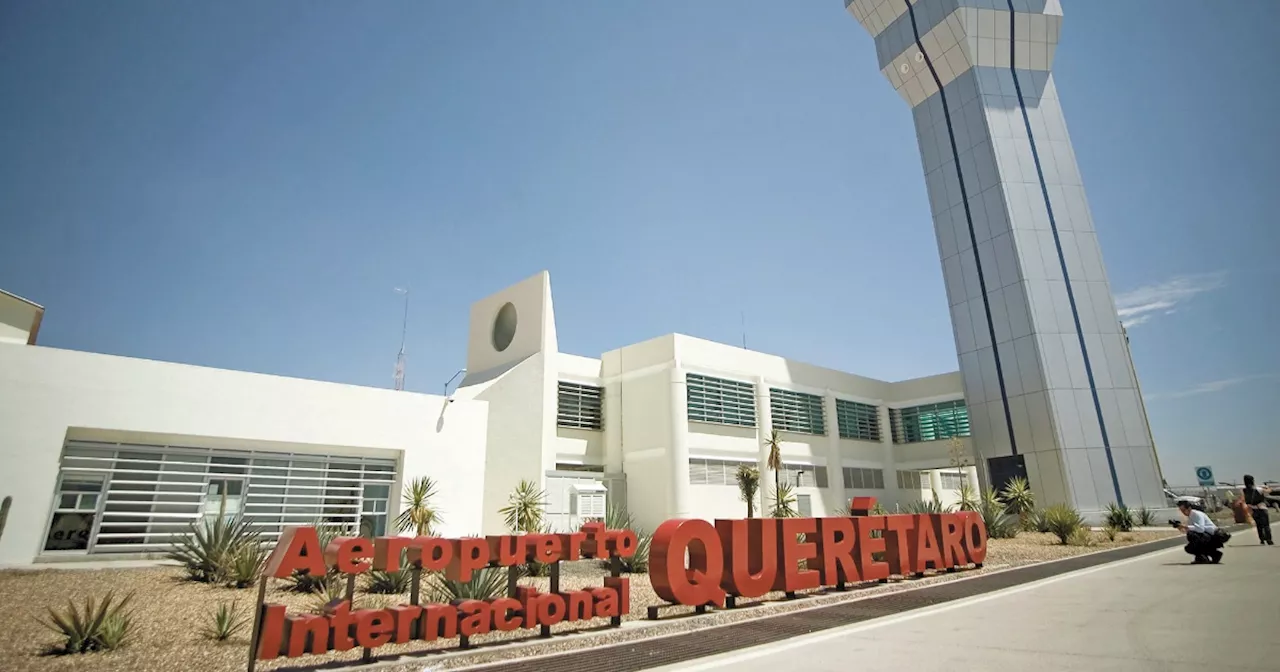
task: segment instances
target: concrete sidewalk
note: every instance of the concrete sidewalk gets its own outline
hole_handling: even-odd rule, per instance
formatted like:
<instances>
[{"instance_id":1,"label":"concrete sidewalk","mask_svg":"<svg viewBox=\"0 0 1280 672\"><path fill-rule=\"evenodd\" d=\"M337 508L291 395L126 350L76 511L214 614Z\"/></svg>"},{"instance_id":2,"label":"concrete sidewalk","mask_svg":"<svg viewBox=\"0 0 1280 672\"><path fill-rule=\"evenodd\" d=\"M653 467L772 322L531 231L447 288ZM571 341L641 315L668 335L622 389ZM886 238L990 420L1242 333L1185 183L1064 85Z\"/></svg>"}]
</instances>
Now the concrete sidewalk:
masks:
<instances>
[{"instance_id":1,"label":"concrete sidewalk","mask_svg":"<svg viewBox=\"0 0 1280 672\"><path fill-rule=\"evenodd\" d=\"M1193 565L1180 547L949 604L670 667L660 670L758 672L799 669L809 672L860 670L1014 671L1043 670L1190 672L1225 666L1280 670L1280 547L1260 547L1253 529L1235 533L1221 565Z\"/></svg>"}]
</instances>

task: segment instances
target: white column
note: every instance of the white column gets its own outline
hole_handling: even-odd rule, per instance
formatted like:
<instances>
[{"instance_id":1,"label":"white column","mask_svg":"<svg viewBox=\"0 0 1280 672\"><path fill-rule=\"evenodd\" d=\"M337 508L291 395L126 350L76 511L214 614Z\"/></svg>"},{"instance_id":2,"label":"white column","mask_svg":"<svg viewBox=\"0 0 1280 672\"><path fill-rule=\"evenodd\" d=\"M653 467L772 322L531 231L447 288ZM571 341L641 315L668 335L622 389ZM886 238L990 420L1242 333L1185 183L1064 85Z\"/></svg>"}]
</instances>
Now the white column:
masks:
<instances>
[{"instance_id":1,"label":"white column","mask_svg":"<svg viewBox=\"0 0 1280 672\"><path fill-rule=\"evenodd\" d=\"M882 463L883 475L886 491L893 493L893 501L883 503L886 509L893 510L893 505L898 503L901 496L898 486L896 465L890 412L887 406L877 401L877 411L882 451Z\"/></svg>"},{"instance_id":2,"label":"white column","mask_svg":"<svg viewBox=\"0 0 1280 672\"><path fill-rule=\"evenodd\" d=\"M619 375L618 380L612 384L605 383L603 416L604 460L605 474L619 474L623 472L622 433L623 421L622 414L622 393L621 388L624 383Z\"/></svg>"},{"instance_id":3,"label":"white column","mask_svg":"<svg viewBox=\"0 0 1280 672\"><path fill-rule=\"evenodd\" d=\"M759 491L760 500L758 509L761 517L766 517L775 496L774 490L775 474L768 466L769 449L765 442L770 437L772 430L771 410L768 385L763 377L756 377L755 382L757 426L758 430L759 462L758 466L761 479Z\"/></svg>"},{"instance_id":4,"label":"white column","mask_svg":"<svg viewBox=\"0 0 1280 672\"><path fill-rule=\"evenodd\" d=\"M937 469L933 469L929 471L930 487L932 491L929 495L930 499L935 492L942 499L944 495L944 491L942 486L941 471Z\"/></svg>"},{"instance_id":5,"label":"white column","mask_svg":"<svg viewBox=\"0 0 1280 672\"><path fill-rule=\"evenodd\" d=\"M668 454L669 480L669 518L686 518L691 516L689 491L690 485L689 467L687 397L687 390L684 372L677 361L670 371L671 425L670 448Z\"/></svg>"},{"instance_id":6,"label":"white column","mask_svg":"<svg viewBox=\"0 0 1280 672\"><path fill-rule=\"evenodd\" d=\"M840 447L840 437L835 395L827 389L824 400L828 444L827 449L827 469L829 490L831 501L825 502L826 510L816 514L820 516L830 515L838 507L847 511L849 501L844 488L842 459Z\"/></svg>"}]
</instances>

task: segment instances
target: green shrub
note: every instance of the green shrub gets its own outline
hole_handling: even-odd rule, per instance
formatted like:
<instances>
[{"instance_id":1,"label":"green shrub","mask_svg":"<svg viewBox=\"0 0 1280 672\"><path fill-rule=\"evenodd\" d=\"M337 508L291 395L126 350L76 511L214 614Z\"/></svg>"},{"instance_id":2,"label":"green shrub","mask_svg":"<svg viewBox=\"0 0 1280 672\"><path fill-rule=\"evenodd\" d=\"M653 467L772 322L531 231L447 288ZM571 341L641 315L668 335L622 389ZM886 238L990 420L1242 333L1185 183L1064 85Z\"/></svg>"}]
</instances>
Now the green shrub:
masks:
<instances>
[{"instance_id":1,"label":"green shrub","mask_svg":"<svg viewBox=\"0 0 1280 672\"><path fill-rule=\"evenodd\" d=\"M906 513L915 514L941 514L953 512L953 508L948 506L943 505L935 492L932 500L913 501L906 504L903 509Z\"/></svg>"},{"instance_id":2,"label":"green shrub","mask_svg":"<svg viewBox=\"0 0 1280 672\"><path fill-rule=\"evenodd\" d=\"M412 581L412 570L405 569L392 572L373 570L367 574L366 592L378 594L403 594L409 591Z\"/></svg>"},{"instance_id":3,"label":"green shrub","mask_svg":"<svg viewBox=\"0 0 1280 672\"><path fill-rule=\"evenodd\" d=\"M1020 526L1023 531L1032 532L1047 533L1050 531L1044 510L1037 509L1026 513L1021 519Z\"/></svg>"},{"instance_id":4,"label":"green shrub","mask_svg":"<svg viewBox=\"0 0 1280 672\"><path fill-rule=\"evenodd\" d=\"M1066 544L1072 535L1083 529L1085 521L1077 510L1064 504L1057 504L1044 511L1045 524L1049 532L1057 536L1061 543Z\"/></svg>"},{"instance_id":5,"label":"green shrub","mask_svg":"<svg viewBox=\"0 0 1280 672\"><path fill-rule=\"evenodd\" d=\"M506 595L508 572L506 568L484 568L474 572L470 581L465 583L453 580L440 573L432 575L426 588L426 593L433 602L448 602L458 599L492 600Z\"/></svg>"},{"instance_id":6,"label":"green shrub","mask_svg":"<svg viewBox=\"0 0 1280 672\"><path fill-rule=\"evenodd\" d=\"M1156 519L1155 512L1144 506L1137 509L1136 514L1137 524L1144 527L1154 526L1156 523Z\"/></svg>"},{"instance_id":7,"label":"green shrub","mask_svg":"<svg viewBox=\"0 0 1280 672\"><path fill-rule=\"evenodd\" d=\"M1120 531L1118 528L1108 523L1103 529L1104 534L1110 542L1116 541Z\"/></svg>"},{"instance_id":8,"label":"green shrub","mask_svg":"<svg viewBox=\"0 0 1280 672\"><path fill-rule=\"evenodd\" d=\"M219 516L192 522L189 527L189 534L179 535L172 545L166 557L181 563L192 580L209 583L222 583L230 581L234 571L235 558L245 546L261 546L262 541L259 534L249 521L240 516L229 518Z\"/></svg>"},{"instance_id":9,"label":"green shrub","mask_svg":"<svg viewBox=\"0 0 1280 672\"><path fill-rule=\"evenodd\" d=\"M1120 531L1125 532L1131 531L1134 525L1134 516L1131 510L1127 506L1111 503L1107 505L1106 524L1115 528Z\"/></svg>"},{"instance_id":10,"label":"green shrub","mask_svg":"<svg viewBox=\"0 0 1280 672\"><path fill-rule=\"evenodd\" d=\"M345 600L347 596L346 578L338 574L328 574L319 584L319 588L310 604L310 612L315 613L322 613L327 605L337 601Z\"/></svg>"},{"instance_id":11,"label":"green shrub","mask_svg":"<svg viewBox=\"0 0 1280 672\"><path fill-rule=\"evenodd\" d=\"M86 598L82 609L70 600L65 611L49 607L47 619L37 619L42 625L58 634L61 640L58 652L71 654L113 649L125 644L132 623L130 614L125 610L133 596L132 592L116 602L114 592L108 592L100 602L91 596Z\"/></svg>"},{"instance_id":12,"label":"green shrub","mask_svg":"<svg viewBox=\"0 0 1280 672\"><path fill-rule=\"evenodd\" d=\"M988 489L983 493L978 506L978 511L982 517L989 538L1000 539L1008 539L1016 537L1019 531L1017 518L1009 514L1006 507L994 490Z\"/></svg>"},{"instance_id":13,"label":"green shrub","mask_svg":"<svg viewBox=\"0 0 1280 672\"><path fill-rule=\"evenodd\" d=\"M226 641L240 632L250 623L250 615L246 612L242 612L237 609L238 602L234 600L228 603L224 601L219 603L216 609L209 612L209 622L201 632L205 637L219 642Z\"/></svg>"}]
</instances>

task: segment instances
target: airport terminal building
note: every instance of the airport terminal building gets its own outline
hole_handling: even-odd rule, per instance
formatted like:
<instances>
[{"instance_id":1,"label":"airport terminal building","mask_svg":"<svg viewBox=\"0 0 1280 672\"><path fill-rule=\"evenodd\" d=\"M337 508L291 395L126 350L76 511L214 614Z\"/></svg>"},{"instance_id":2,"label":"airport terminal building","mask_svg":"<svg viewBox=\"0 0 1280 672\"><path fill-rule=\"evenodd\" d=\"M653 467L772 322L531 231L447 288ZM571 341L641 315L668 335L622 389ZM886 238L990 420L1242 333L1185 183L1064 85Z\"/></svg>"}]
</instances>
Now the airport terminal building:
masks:
<instances>
[{"instance_id":1,"label":"airport terminal building","mask_svg":"<svg viewBox=\"0 0 1280 672\"><path fill-rule=\"evenodd\" d=\"M589 358L558 352L549 274L541 273L473 304L465 376L448 397L258 374L37 346L42 307L10 294L0 296L0 433L1 565L147 555L164 551L173 535L205 516L240 512L273 536L285 526L324 519L376 534L393 529L403 483L426 474L439 483L444 535L502 532L500 509L520 480L535 480L545 491L549 520L559 529L573 528L622 503L647 530L671 517L745 517L734 475L740 463L761 468L762 502L772 502L773 471L767 470L765 440L775 428L782 439L783 481L793 485L800 514L825 515L842 508L853 495L867 494L891 505L939 496L953 502L962 476L975 484L980 477L958 372L899 382L880 381L674 333ZM970 466L954 467L957 441ZM1043 498L1063 498L1049 487Z\"/></svg>"}]
</instances>

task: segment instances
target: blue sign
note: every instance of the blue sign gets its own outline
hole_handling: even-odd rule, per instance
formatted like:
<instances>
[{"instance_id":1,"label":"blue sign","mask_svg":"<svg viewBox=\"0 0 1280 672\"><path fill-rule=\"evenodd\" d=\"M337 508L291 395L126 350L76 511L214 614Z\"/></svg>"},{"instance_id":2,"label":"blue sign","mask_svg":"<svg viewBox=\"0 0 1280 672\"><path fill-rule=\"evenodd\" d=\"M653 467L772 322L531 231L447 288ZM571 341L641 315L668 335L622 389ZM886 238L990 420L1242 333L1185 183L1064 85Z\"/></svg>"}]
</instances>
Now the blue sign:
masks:
<instances>
[{"instance_id":1,"label":"blue sign","mask_svg":"<svg viewBox=\"0 0 1280 672\"><path fill-rule=\"evenodd\" d=\"M1199 486L1211 486L1215 485L1214 473L1212 467L1206 466L1201 466L1196 468L1196 474Z\"/></svg>"}]
</instances>

